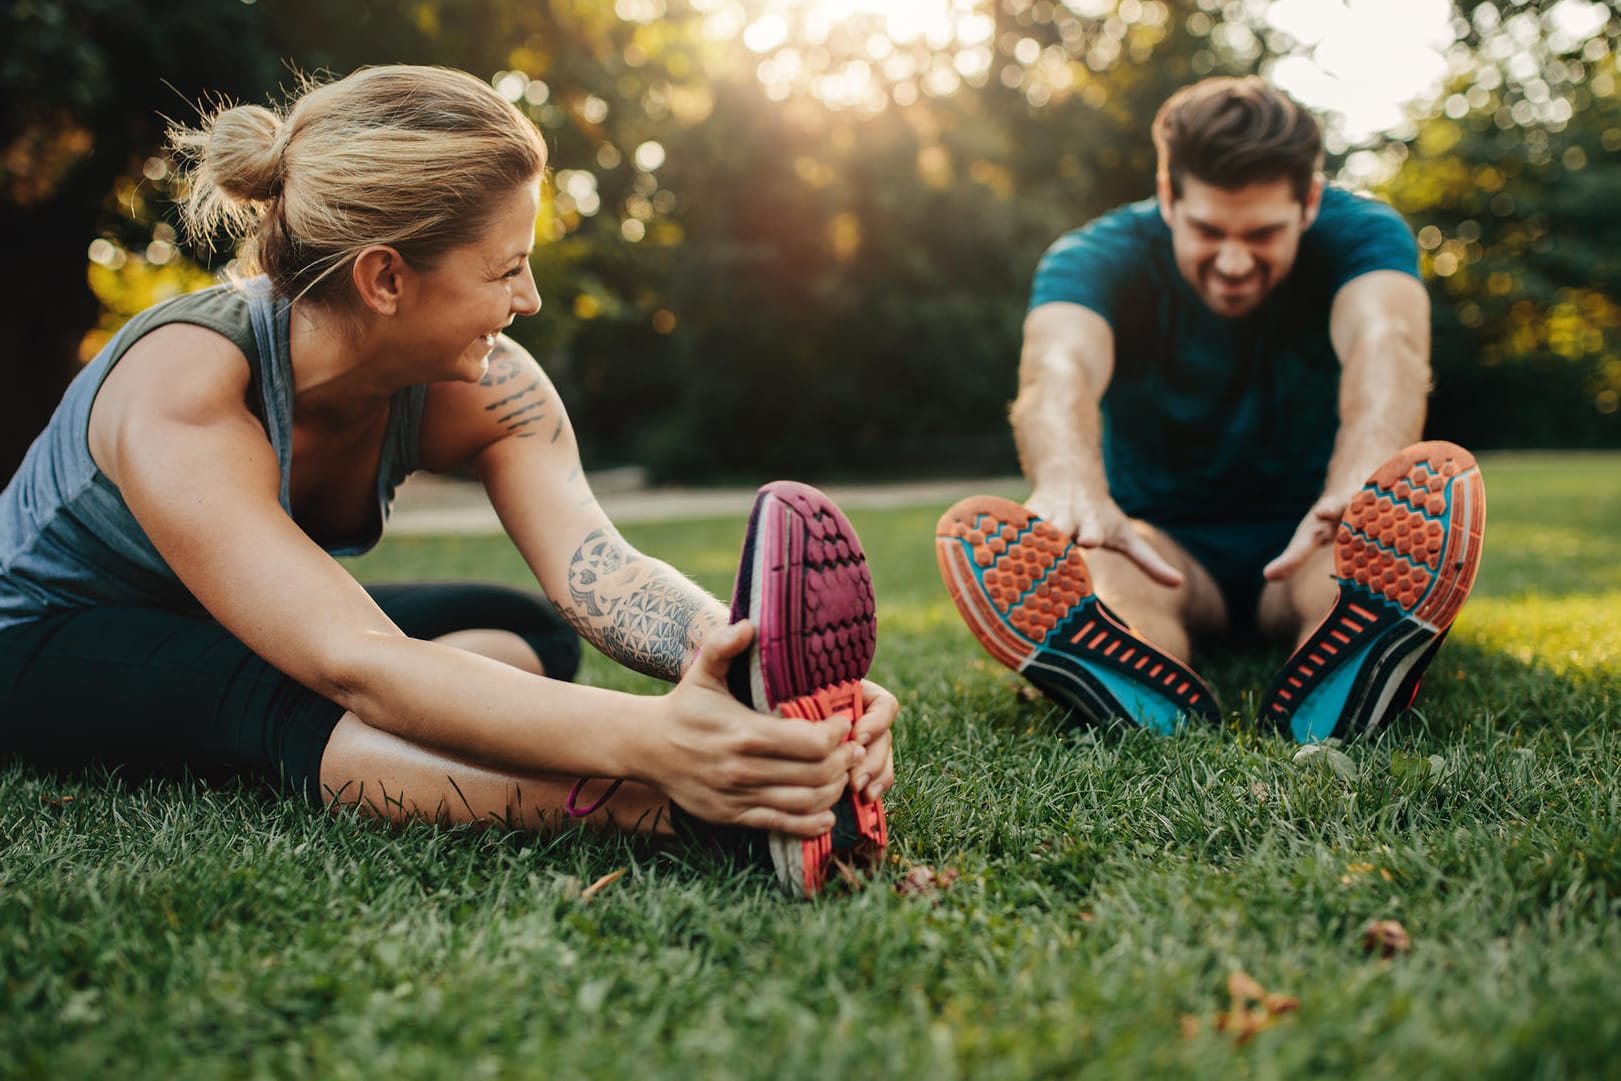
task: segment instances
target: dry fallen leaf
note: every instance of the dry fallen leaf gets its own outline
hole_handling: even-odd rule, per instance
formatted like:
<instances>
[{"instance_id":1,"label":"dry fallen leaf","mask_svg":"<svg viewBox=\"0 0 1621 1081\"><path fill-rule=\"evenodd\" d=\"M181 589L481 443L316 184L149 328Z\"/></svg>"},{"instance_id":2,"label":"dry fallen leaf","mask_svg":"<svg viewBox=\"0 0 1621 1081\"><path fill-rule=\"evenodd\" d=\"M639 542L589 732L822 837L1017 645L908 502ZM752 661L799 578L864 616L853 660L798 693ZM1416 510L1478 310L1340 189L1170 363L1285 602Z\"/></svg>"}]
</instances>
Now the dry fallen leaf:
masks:
<instances>
[{"instance_id":1,"label":"dry fallen leaf","mask_svg":"<svg viewBox=\"0 0 1621 1081\"><path fill-rule=\"evenodd\" d=\"M1364 930L1362 937L1362 945L1365 952L1370 953L1377 951L1381 957L1388 958L1392 957L1397 953L1405 953L1411 950L1411 937L1402 924L1395 920L1378 920L1370 923Z\"/></svg>"},{"instance_id":2,"label":"dry fallen leaf","mask_svg":"<svg viewBox=\"0 0 1621 1081\"><path fill-rule=\"evenodd\" d=\"M1228 991L1235 1004L1259 1001L1264 996L1265 992L1258 982L1242 971L1235 971L1230 975L1228 983Z\"/></svg>"},{"instance_id":3,"label":"dry fallen leaf","mask_svg":"<svg viewBox=\"0 0 1621 1081\"><path fill-rule=\"evenodd\" d=\"M1235 971L1229 976L1228 991L1232 1001L1230 1010L1217 1012L1214 1025L1218 1031L1231 1033L1239 1045L1246 1043L1256 1034L1274 1025L1282 1015L1299 1009L1300 1003L1297 997L1279 993L1268 993L1256 980L1241 971ZM1182 1025L1184 1035L1188 1035L1188 1026L1185 1018Z\"/></svg>"},{"instance_id":4,"label":"dry fallen leaf","mask_svg":"<svg viewBox=\"0 0 1621 1081\"><path fill-rule=\"evenodd\" d=\"M597 893L627 873L628 866L602 876L581 892L580 897L581 902L587 902Z\"/></svg>"},{"instance_id":5,"label":"dry fallen leaf","mask_svg":"<svg viewBox=\"0 0 1621 1081\"><path fill-rule=\"evenodd\" d=\"M852 891L859 891L865 887L865 879L859 875L854 867L845 860L833 859L833 867L839 876Z\"/></svg>"},{"instance_id":6,"label":"dry fallen leaf","mask_svg":"<svg viewBox=\"0 0 1621 1081\"><path fill-rule=\"evenodd\" d=\"M916 865L909 869L896 888L900 894L907 896L935 894L949 888L960 874L956 868L946 868L938 872L930 865Z\"/></svg>"},{"instance_id":7,"label":"dry fallen leaf","mask_svg":"<svg viewBox=\"0 0 1621 1081\"><path fill-rule=\"evenodd\" d=\"M1269 993L1262 999L1262 1005L1267 1012L1274 1015L1294 1011L1300 1007L1300 1000L1295 996L1277 993Z\"/></svg>"}]
</instances>

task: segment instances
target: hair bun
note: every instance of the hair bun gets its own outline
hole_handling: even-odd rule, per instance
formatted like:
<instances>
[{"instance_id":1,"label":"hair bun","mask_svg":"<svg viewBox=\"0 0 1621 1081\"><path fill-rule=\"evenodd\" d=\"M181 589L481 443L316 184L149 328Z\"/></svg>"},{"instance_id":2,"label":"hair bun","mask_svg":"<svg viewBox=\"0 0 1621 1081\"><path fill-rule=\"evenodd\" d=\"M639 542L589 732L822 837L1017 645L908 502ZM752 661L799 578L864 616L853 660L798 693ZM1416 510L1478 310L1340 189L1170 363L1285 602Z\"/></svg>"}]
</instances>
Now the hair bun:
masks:
<instances>
[{"instance_id":1,"label":"hair bun","mask_svg":"<svg viewBox=\"0 0 1621 1081\"><path fill-rule=\"evenodd\" d=\"M255 105L241 105L224 109L214 117L209 132L206 157L208 170L215 185L226 195L240 200L267 201L279 194L283 179L284 124L280 117L269 109Z\"/></svg>"}]
</instances>

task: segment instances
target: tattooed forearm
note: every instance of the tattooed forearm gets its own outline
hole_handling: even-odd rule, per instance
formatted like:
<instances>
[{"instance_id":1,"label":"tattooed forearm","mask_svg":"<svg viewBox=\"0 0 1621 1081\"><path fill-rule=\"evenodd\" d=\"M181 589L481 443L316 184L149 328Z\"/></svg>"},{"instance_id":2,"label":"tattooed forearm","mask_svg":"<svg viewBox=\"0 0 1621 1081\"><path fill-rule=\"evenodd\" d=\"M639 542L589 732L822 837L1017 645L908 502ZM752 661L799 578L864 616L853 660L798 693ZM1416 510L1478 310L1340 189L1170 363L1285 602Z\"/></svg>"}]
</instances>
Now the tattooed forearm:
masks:
<instances>
[{"instance_id":1,"label":"tattooed forearm","mask_svg":"<svg viewBox=\"0 0 1621 1081\"><path fill-rule=\"evenodd\" d=\"M520 438L530 437L539 434L539 430L526 431L530 426L539 424L549 415L548 404L541 380L531 378L527 385L486 404L484 411L498 413L497 420L506 430ZM523 366L503 342L498 340L489 360L488 369L481 381L481 386L496 387L512 382L523 374Z\"/></svg>"},{"instance_id":2,"label":"tattooed forearm","mask_svg":"<svg viewBox=\"0 0 1621 1081\"><path fill-rule=\"evenodd\" d=\"M723 621L718 602L663 563L645 557L608 529L593 531L571 558L569 573L570 605L560 605L564 615L580 634L616 661L649 675L672 680L679 678L705 627Z\"/></svg>"}]
</instances>

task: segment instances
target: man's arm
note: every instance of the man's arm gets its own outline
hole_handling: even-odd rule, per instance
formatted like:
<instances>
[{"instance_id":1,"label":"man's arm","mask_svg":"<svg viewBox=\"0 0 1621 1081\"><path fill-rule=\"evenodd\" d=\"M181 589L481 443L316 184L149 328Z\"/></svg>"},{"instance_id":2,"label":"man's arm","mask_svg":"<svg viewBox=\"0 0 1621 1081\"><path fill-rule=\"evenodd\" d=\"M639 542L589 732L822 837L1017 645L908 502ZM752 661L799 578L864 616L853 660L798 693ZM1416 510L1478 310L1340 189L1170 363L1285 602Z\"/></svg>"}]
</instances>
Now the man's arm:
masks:
<instances>
[{"instance_id":1,"label":"man's arm","mask_svg":"<svg viewBox=\"0 0 1621 1081\"><path fill-rule=\"evenodd\" d=\"M1276 581L1290 577L1318 546L1330 542L1351 498L1386 459L1421 438L1430 384L1430 308L1428 294L1421 282L1406 273L1384 270L1364 274L1345 284L1335 296L1330 315L1330 338L1341 364L1338 430L1322 494L1301 523L1286 549L1264 569L1265 578Z\"/></svg>"},{"instance_id":2,"label":"man's arm","mask_svg":"<svg viewBox=\"0 0 1621 1081\"><path fill-rule=\"evenodd\" d=\"M1153 579L1171 587L1180 584L1182 576L1139 535L1111 497L1102 461L1100 401L1113 374L1114 342L1113 330L1104 318L1085 306L1066 302L1049 302L1035 307L1026 318L1020 368L1020 391L1009 413L1022 466L1033 490L1025 505L1086 548L1104 547L1118 550L1138 563Z\"/></svg>"}]
</instances>

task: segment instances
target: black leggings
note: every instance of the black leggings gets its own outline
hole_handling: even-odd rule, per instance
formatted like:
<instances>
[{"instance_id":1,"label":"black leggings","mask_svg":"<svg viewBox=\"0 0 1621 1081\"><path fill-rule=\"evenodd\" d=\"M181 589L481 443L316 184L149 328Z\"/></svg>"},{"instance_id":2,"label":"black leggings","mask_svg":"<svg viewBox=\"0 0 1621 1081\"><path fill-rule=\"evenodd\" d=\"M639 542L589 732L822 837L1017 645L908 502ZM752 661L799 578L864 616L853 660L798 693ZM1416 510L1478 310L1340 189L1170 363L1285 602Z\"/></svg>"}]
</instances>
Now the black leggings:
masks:
<instances>
[{"instance_id":1,"label":"black leggings","mask_svg":"<svg viewBox=\"0 0 1621 1081\"><path fill-rule=\"evenodd\" d=\"M319 777L322 754L343 709L273 668L209 617L141 607L98 607L74 611L0 631L0 756L51 769L75 769L94 764L120 767L134 775L192 772L203 777L244 776L262 778L284 791L301 792L318 806L324 803ZM577 636L539 593L477 583L410 583L366 587L383 611L410 637L428 639L465 629L501 629L518 635L536 652L548 677L572 679L582 650Z\"/></svg>"}]
</instances>

